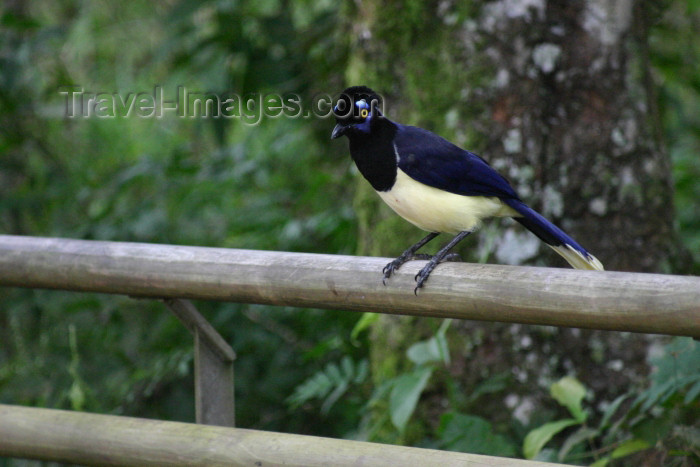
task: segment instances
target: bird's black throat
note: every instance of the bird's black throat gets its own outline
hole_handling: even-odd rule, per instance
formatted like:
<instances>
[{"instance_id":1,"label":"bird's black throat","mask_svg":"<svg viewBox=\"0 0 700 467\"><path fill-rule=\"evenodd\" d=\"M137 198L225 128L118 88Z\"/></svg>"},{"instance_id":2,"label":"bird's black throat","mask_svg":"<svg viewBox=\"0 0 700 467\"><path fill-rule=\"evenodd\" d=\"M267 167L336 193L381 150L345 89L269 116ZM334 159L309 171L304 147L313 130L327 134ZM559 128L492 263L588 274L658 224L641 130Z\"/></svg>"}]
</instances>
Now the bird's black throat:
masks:
<instances>
[{"instance_id":1,"label":"bird's black throat","mask_svg":"<svg viewBox=\"0 0 700 467\"><path fill-rule=\"evenodd\" d=\"M371 133L354 132L348 135L350 143L350 153L360 172L376 191L387 191L391 189L396 179L397 171L397 158L393 143L397 128L395 124L385 118L381 118L372 124Z\"/></svg>"}]
</instances>

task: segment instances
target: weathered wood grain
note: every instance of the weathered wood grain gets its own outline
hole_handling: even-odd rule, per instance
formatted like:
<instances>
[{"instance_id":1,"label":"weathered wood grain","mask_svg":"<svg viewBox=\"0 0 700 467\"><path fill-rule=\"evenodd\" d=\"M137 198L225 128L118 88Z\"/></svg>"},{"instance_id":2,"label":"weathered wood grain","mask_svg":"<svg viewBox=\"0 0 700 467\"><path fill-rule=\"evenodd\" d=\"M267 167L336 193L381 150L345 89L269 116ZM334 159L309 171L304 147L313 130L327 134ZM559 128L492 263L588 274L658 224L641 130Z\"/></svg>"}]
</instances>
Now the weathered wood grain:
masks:
<instances>
[{"instance_id":1,"label":"weathered wood grain","mask_svg":"<svg viewBox=\"0 0 700 467\"><path fill-rule=\"evenodd\" d=\"M383 286L380 271L389 259L378 258L200 247L11 236L0 236L0 285L124 294L141 297L166 298L174 297L428 316L652 333L700 337L700 277L528 267L458 263L446 263L438 266L418 296L413 295L414 277L424 261L409 262Z\"/></svg>"},{"instance_id":2,"label":"weathered wood grain","mask_svg":"<svg viewBox=\"0 0 700 467\"><path fill-rule=\"evenodd\" d=\"M5 405L0 405L0 456L32 458L42 460L98 466L282 466L417 466L521 466L526 467L551 466L555 464L471 454L298 435L162 421Z\"/></svg>"}]
</instances>

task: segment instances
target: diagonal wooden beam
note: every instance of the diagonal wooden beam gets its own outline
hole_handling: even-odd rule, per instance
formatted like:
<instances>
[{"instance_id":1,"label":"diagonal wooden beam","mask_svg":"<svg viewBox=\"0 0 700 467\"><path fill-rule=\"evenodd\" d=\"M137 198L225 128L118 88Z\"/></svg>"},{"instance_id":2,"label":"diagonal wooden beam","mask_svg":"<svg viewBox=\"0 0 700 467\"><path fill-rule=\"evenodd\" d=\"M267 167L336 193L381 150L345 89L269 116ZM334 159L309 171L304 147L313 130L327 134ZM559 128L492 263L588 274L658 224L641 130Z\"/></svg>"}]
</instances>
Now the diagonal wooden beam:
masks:
<instances>
[{"instance_id":1,"label":"diagonal wooden beam","mask_svg":"<svg viewBox=\"0 0 700 467\"><path fill-rule=\"evenodd\" d=\"M190 331L193 335L195 352L194 367L195 403L196 421L201 424L233 427L235 423L234 388L234 366L235 354L233 350L204 317L197 310L189 300L173 298L164 300L165 304Z\"/></svg>"}]
</instances>

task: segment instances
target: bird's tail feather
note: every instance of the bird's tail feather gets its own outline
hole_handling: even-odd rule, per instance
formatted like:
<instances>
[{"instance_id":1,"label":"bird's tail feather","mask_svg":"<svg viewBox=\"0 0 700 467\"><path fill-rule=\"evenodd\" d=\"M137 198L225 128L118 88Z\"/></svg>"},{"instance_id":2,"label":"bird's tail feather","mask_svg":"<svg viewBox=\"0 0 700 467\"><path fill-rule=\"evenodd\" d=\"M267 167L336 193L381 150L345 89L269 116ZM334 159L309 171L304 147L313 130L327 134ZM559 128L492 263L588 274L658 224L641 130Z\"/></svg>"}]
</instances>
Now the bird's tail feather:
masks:
<instances>
[{"instance_id":1,"label":"bird's tail feather","mask_svg":"<svg viewBox=\"0 0 700 467\"><path fill-rule=\"evenodd\" d=\"M574 269L595 270L603 271L605 269L599 260L589 253L585 255L580 252L568 244L557 246L549 245L551 248L564 258Z\"/></svg>"},{"instance_id":2,"label":"bird's tail feather","mask_svg":"<svg viewBox=\"0 0 700 467\"><path fill-rule=\"evenodd\" d=\"M513 218L537 236L566 260L574 269L604 270L603 266L599 260L589 253L567 234L534 210L519 200L513 199L507 199L502 201L521 215Z\"/></svg>"}]
</instances>

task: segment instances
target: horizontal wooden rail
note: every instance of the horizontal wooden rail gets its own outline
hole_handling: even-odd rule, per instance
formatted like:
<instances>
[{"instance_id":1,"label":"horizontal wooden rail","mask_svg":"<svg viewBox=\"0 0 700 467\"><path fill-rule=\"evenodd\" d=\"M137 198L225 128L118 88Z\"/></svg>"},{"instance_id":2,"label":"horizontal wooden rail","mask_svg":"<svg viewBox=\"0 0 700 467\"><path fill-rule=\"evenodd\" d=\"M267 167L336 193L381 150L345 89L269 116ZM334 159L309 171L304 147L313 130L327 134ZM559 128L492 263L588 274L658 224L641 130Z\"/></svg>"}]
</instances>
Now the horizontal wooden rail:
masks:
<instances>
[{"instance_id":1,"label":"horizontal wooden rail","mask_svg":"<svg viewBox=\"0 0 700 467\"><path fill-rule=\"evenodd\" d=\"M383 286L380 273L388 259L380 258L279 252L12 236L0 236L0 286L12 286L112 293L155 298L185 298L325 308L440 317L692 336L700 338L700 277L459 263L445 263L436 268L424 288L414 295L414 277L424 261L409 262Z\"/></svg>"},{"instance_id":2,"label":"horizontal wooden rail","mask_svg":"<svg viewBox=\"0 0 700 467\"><path fill-rule=\"evenodd\" d=\"M0 456L29 458L42 460L100 466L312 466L470 466L521 466L525 467L550 466L554 464L471 454L299 435L141 419L125 417L5 405L0 405Z\"/></svg>"}]
</instances>

